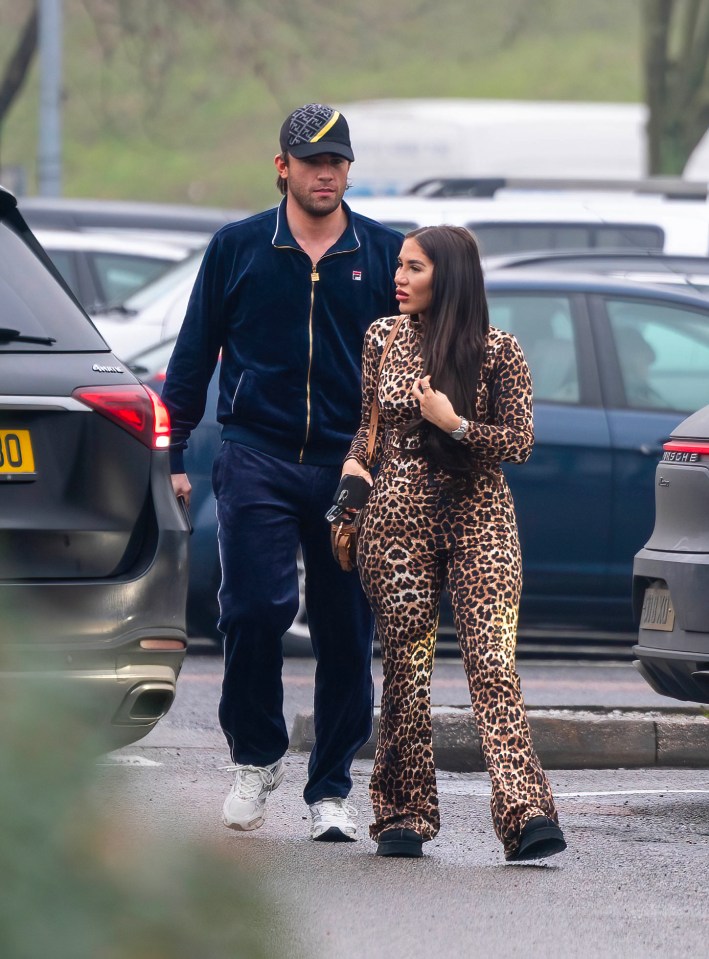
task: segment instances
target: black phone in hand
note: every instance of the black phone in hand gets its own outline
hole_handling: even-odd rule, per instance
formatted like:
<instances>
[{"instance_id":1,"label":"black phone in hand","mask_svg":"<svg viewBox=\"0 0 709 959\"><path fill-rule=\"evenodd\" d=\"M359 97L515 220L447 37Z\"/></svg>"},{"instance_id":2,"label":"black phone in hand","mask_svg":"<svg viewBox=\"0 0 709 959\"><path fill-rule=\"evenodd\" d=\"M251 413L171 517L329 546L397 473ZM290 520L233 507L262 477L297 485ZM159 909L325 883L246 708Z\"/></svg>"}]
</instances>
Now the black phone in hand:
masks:
<instances>
[{"instance_id":1,"label":"black phone in hand","mask_svg":"<svg viewBox=\"0 0 709 959\"><path fill-rule=\"evenodd\" d=\"M335 492L332 505L325 517L328 522L334 522L346 511L356 512L363 508L371 490L371 484L361 476L351 474L343 476Z\"/></svg>"},{"instance_id":2,"label":"black phone in hand","mask_svg":"<svg viewBox=\"0 0 709 959\"><path fill-rule=\"evenodd\" d=\"M193 534L193 526L187 504L183 496L178 496L177 501L190 534Z\"/></svg>"}]
</instances>

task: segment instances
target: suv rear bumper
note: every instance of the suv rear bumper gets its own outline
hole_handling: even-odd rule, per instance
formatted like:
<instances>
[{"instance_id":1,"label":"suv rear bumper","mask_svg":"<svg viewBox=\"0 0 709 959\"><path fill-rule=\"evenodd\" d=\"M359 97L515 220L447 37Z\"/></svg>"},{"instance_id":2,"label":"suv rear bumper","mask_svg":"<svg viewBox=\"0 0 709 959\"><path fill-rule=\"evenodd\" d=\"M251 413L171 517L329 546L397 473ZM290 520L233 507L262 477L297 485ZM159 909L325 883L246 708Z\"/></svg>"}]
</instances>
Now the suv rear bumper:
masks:
<instances>
[{"instance_id":1,"label":"suv rear bumper","mask_svg":"<svg viewBox=\"0 0 709 959\"><path fill-rule=\"evenodd\" d=\"M659 652L654 649L635 644L633 651L639 658L632 663L647 682L657 693L681 700L702 703L709 702L709 664L706 658L702 660L693 654L668 651Z\"/></svg>"},{"instance_id":2,"label":"suv rear bumper","mask_svg":"<svg viewBox=\"0 0 709 959\"><path fill-rule=\"evenodd\" d=\"M187 646L185 611L188 570L188 533L169 482L166 457L155 458L152 470L152 504L154 512L154 531L131 572L105 579L0 581L0 685L12 694L26 686L29 691L44 683L56 687L70 703L74 695L92 724L104 737L106 748L117 748L144 737L171 706Z\"/></svg>"},{"instance_id":3,"label":"suv rear bumper","mask_svg":"<svg viewBox=\"0 0 709 959\"><path fill-rule=\"evenodd\" d=\"M0 678L0 688L4 699L38 690L37 705L41 705L41 688L55 689L60 700L64 698L70 710L78 709L100 736L100 745L109 751L143 738L168 711L175 698L177 680L186 654L187 640L184 629L142 629L103 646L80 644L41 645L23 649L16 645L4 648Z\"/></svg>"},{"instance_id":4,"label":"suv rear bumper","mask_svg":"<svg viewBox=\"0 0 709 959\"><path fill-rule=\"evenodd\" d=\"M633 606L636 618L639 623L645 590L650 584L660 582L668 587L675 615L672 628L668 630L638 628L638 644L632 648L637 660L634 664L655 692L677 699L702 703L709 702L709 554L668 552L643 549L635 557L633 572Z\"/></svg>"}]
</instances>

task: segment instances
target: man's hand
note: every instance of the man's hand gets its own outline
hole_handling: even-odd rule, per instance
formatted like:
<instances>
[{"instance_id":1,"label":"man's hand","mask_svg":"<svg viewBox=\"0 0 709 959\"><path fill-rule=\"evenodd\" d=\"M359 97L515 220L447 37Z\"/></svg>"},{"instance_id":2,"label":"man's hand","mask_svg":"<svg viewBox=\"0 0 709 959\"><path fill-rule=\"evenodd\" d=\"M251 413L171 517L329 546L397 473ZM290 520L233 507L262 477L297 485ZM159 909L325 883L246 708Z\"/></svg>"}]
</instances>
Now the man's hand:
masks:
<instances>
[{"instance_id":1,"label":"man's hand","mask_svg":"<svg viewBox=\"0 0 709 959\"><path fill-rule=\"evenodd\" d=\"M373 480L370 473L365 469L361 465L356 459L350 458L344 462L341 478L347 475L355 475L364 478L369 484L371 487L373 484Z\"/></svg>"},{"instance_id":2,"label":"man's hand","mask_svg":"<svg viewBox=\"0 0 709 959\"><path fill-rule=\"evenodd\" d=\"M460 425L461 417L456 413L449 399L444 393L434 390L430 385L430 375L415 380L411 390L412 395L419 401L422 417L448 434Z\"/></svg>"},{"instance_id":3,"label":"man's hand","mask_svg":"<svg viewBox=\"0 0 709 959\"><path fill-rule=\"evenodd\" d=\"M189 507L192 488L186 473L171 474L172 485L175 496L183 498L186 506Z\"/></svg>"}]
</instances>

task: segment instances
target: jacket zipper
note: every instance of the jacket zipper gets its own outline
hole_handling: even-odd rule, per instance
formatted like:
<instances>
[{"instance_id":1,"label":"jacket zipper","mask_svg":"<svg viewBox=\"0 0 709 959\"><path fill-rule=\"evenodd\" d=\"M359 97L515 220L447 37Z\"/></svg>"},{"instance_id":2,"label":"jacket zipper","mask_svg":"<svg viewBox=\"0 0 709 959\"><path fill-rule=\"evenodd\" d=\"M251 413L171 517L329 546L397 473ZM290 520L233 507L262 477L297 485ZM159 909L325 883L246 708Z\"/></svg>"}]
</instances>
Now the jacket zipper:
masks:
<instances>
[{"instance_id":1,"label":"jacket zipper","mask_svg":"<svg viewBox=\"0 0 709 959\"><path fill-rule=\"evenodd\" d=\"M311 287L309 317L308 329L309 331L309 347L308 368L306 386L306 427L304 441L299 454L299 463L303 464L305 450L309 437L311 417L311 374L313 354L313 319L315 288L315 284L320 278L317 269L317 264L311 262Z\"/></svg>"},{"instance_id":2,"label":"jacket zipper","mask_svg":"<svg viewBox=\"0 0 709 959\"><path fill-rule=\"evenodd\" d=\"M306 394L306 427L304 441L299 454L299 464L303 463L305 452L309 437L311 418L311 373L313 354L313 320L315 289L315 285L319 280L318 264L327 258L353 252L359 247L349 250L345 250L324 254L317 263L311 263L311 290L309 320L309 355Z\"/></svg>"},{"instance_id":3,"label":"jacket zipper","mask_svg":"<svg viewBox=\"0 0 709 959\"><path fill-rule=\"evenodd\" d=\"M309 318L309 346L308 369L306 385L306 426L304 440L300 452L298 461L302 465L309 436L311 419L311 374L313 354L313 320L315 289L315 283L319 281L318 263L329 257L355 252L359 248L359 244L351 249L324 254L316 264L311 261L311 288ZM288 244L278 245L274 243L275 249L291 249L297 252L305 253L300 247L295 247Z\"/></svg>"}]
</instances>

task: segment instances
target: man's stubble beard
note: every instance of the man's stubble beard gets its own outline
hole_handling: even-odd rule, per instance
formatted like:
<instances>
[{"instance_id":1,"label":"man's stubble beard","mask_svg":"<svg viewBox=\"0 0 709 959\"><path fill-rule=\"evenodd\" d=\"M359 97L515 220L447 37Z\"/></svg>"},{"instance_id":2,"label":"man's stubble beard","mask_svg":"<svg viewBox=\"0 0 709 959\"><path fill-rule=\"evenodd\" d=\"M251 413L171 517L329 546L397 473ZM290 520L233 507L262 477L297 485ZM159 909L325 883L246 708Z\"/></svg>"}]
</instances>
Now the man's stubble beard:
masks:
<instances>
[{"instance_id":1,"label":"man's stubble beard","mask_svg":"<svg viewBox=\"0 0 709 959\"><path fill-rule=\"evenodd\" d=\"M334 194L331 201L322 201L323 205L314 202L308 193L301 193L301 191L294 190L289 185L289 192L293 198L304 211L308 214L315 217L323 218L335 212L340 206L343 194Z\"/></svg>"}]
</instances>

